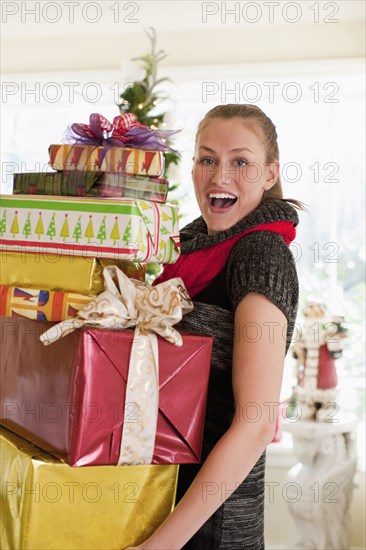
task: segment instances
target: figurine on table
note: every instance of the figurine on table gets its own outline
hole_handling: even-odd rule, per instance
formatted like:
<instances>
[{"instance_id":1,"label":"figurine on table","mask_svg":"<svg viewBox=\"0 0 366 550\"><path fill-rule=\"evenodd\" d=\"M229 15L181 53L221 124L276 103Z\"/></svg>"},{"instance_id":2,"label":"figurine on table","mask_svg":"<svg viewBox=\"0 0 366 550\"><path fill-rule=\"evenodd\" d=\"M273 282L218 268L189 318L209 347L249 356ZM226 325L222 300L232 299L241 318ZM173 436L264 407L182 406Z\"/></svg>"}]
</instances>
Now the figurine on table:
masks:
<instances>
[{"instance_id":1,"label":"figurine on table","mask_svg":"<svg viewBox=\"0 0 366 550\"><path fill-rule=\"evenodd\" d=\"M301 407L301 416L303 420L331 421L331 417L338 409L336 405L337 386L338 382L335 360L342 356L344 338L348 335L343 316L331 316L324 303L308 302L304 312L304 323L298 339L292 346L292 352L296 362L296 368L297 384L294 391L297 404Z\"/></svg>"}]
</instances>

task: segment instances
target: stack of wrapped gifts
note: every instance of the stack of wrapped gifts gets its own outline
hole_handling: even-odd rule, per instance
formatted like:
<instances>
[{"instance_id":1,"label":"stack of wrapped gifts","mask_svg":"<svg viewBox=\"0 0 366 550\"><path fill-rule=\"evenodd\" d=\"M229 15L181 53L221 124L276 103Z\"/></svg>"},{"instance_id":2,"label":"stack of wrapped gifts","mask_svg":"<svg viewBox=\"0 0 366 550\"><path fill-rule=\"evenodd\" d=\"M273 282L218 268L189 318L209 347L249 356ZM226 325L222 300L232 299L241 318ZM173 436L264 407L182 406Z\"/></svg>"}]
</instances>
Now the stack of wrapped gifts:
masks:
<instances>
[{"instance_id":1,"label":"stack of wrapped gifts","mask_svg":"<svg viewBox=\"0 0 366 550\"><path fill-rule=\"evenodd\" d=\"M90 118L90 125L73 124L74 144L50 145L50 163L57 172L15 174L13 195L1 196L0 233L1 259L0 285L1 339L1 454L3 478L2 489L2 548L15 549L125 548L145 540L173 509L179 464L200 462L201 449L212 344L212 337L178 332L174 327L193 306L181 279L173 279L152 287L144 282L146 263L173 263L179 256L178 209L166 203L167 182L161 179L166 148L163 138L135 121L132 115L117 116L112 125L97 113Z\"/></svg>"}]
</instances>

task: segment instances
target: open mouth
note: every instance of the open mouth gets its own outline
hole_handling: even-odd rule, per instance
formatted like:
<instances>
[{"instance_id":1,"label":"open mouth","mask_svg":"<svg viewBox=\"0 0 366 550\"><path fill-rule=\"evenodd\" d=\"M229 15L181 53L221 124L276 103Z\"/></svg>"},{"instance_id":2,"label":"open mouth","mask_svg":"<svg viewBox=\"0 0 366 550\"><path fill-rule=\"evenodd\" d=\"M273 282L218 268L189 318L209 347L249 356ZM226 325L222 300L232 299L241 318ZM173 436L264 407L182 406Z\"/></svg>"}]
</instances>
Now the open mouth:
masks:
<instances>
[{"instance_id":1,"label":"open mouth","mask_svg":"<svg viewBox=\"0 0 366 550\"><path fill-rule=\"evenodd\" d=\"M227 193L209 193L208 197L210 205L214 207L215 208L225 209L234 205L237 200L237 196Z\"/></svg>"}]
</instances>

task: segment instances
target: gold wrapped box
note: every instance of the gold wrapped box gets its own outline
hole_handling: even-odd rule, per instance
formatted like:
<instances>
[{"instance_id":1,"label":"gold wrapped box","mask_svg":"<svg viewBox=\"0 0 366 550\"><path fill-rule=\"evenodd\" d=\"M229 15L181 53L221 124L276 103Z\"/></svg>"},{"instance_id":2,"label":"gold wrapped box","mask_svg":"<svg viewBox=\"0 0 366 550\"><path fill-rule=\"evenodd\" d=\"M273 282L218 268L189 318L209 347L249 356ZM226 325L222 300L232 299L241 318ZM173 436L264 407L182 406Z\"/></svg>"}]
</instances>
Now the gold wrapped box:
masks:
<instances>
[{"instance_id":1,"label":"gold wrapped box","mask_svg":"<svg viewBox=\"0 0 366 550\"><path fill-rule=\"evenodd\" d=\"M115 466L93 466L74 468L62 463L48 454L5 429L0 428L2 482L1 486L2 550L79 549L120 550L143 542L167 517L174 507L178 469L176 465Z\"/></svg>"},{"instance_id":2,"label":"gold wrapped box","mask_svg":"<svg viewBox=\"0 0 366 550\"><path fill-rule=\"evenodd\" d=\"M102 292L104 288L102 272L105 266L113 264L118 266L128 277L144 281L145 277L146 266L142 264L101 259L78 257L72 257L42 253L43 254L0 251L0 284L6 286L35 288L64 291L94 296Z\"/></svg>"}]
</instances>

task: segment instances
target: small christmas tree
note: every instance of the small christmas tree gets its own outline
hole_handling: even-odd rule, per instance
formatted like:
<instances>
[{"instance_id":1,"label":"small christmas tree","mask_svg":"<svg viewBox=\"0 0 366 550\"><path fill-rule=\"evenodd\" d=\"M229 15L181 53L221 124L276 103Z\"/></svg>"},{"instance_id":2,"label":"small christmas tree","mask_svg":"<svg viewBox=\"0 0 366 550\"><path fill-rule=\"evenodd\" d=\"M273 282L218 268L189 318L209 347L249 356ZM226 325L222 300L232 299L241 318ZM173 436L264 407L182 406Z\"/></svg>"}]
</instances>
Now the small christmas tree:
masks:
<instances>
[{"instance_id":1,"label":"small christmas tree","mask_svg":"<svg viewBox=\"0 0 366 550\"><path fill-rule=\"evenodd\" d=\"M97 235L97 238L98 240L99 238L101 245L106 238L106 216L104 216Z\"/></svg>"},{"instance_id":2,"label":"small christmas tree","mask_svg":"<svg viewBox=\"0 0 366 550\"><path fill-rule=\"evenodd\" d=\"M28 238L31 233L30 212L29 211L24 227L23 228L22 234L26 236L26 240Z\"/></svg>"},{"instance_id":3,"label":"small christmas tree","mask_svg":"<svg viewBox=\"0 0 366 550\"><path fill-rule=\"evenodd\" d=\"M167 235L171 232L164 226L161 226L161 234L163 235Z\"/></svg>"},{"instance_id":4,"label":"small christmas tree","mask_svg":"<svg viewBox=\"0 0 366 550\"><path fill-rule=\"evenodd\" d=\"M6 232L6 211L5 209L2 218L0 222L0 233L2 237L5 232Z\"/></svg>"},{"instance_id":5,"label":"small christmas tree","mask_svg":"<svg viewBox=\"0 0 366 550\"><path fill-rule=\"evenodd\" d=\"M81 215L79 215L76 225L73 232L73 238L75 238L77 243L79 242L79 240L82 236L81 217Z\"/></svg>"},{"instance_id":6,"label":"small christmas tree","mask_svg":"<svg viewBox=\"0 0 366 550\"><path fill-rule=\"evenodd\" d=\"M89 215L89 221L84 235L88 238L88 244L90 243L90 239L94 237L94 233L92 219L92 215Z\"/></svg>"},{"instance_id":7,"label":"small christmas tree","mask_svg":"<svg viewBox=\"0 0 366 550\"><path fill-rule=\"evenodd\" d=\"M68 219L68 215L69 214L65 213L65 219L62 226L60 236L63 237L63 241L65 242L67 237L69 236L69 230Z\"/></svg>"},{"instance_id":8,"label":"small christmas tree","mask_svg":"<svg viewBox=\"0 0 366 550\"><path fill-rule=\"evenodd\" d=\"M17 217L18 211L15 211L15 213L13 221L11 226L10 231L12 234L14 238L15 236L15 235L19 233L19 229L18 216Z\"/></svg>"},{"instance_id":9,"label":"small christmas tree","mask_svg":"<svg viewBox=\"0 0 366 550\"><path fill-rule=\"evenodd\" d=\"M130 219L123 235L123 241L127 244L131 242L132 236L132 224Z\"/></svg>"},{"instance_id":10,"label":"small christmas tree","mask_svg":"<svg viewBox=\"0 0 366 550\"><path fill-rule=\"evenodd\" d=\"M167 113L163 112L158 112L159 105L168 99L167 95L158 90L161 84L171 80L165 77L158 78L158 64L168 56L163 50L156 50L156 31L151 27L146 33L150 41L151 46L150 53L138 58L134 58L133 61L140 61L145 72L143 79L139 81L135 81L127 87L120 95L121 102L118 105L121 114L130 113L134 114L139 122L153 129L165 129L166 125L165 118ZM164 153L165 161L165 168L163 176L169 180L169 166L178 164L180 160L180 156L176 153ZM150 282L161 272L161 266L157 264L149 264L147 266L147 281ZM173 198L174 192L180 185L170 181L168 197L169 202L178 205L178 200ZM146 217L145 222L151 223ZM166 144L170 144L169 139Z\"/></svg>"},{"instance_id":11,"label":"small christmas tree","mask_svg":"<svg viewBox=\"0 0 366 550\"><path fill-rule=\"evenodd\" d=\"M42 212L39 212L39 217L36 225L35 232L38 236L39 241L42 235L44 234L44 229L42 217Z\"/></svg>"},{"instance_id":12,"label":"small christmas tree","mask_svg":"<svg viewBox=\"0 0 366 550\"><path fill-rule=\"evenodd\" d=\"M140 221L139 227L136 239L139 245L143 243L143 237L142 226L142 222Z\"/></svg>"},{"instance_id":13,"label":"small christmas tree","mask_svg":"<svg viewBox=\"0 0 366 550\"><path fill-rule=\"evenodd\" d=\"M53 214L49 225L46 233L50 238L51 241L56 234L55 219L55 214Z\"/></svg>"},{"instance_id":14,"label":"small christmas tree","mask_svg":"<svg viewBox=\"0 0 366 550\"><path fill-rule=\"evenodd\" d=\"M137 118L138 122L153 129L164 129L166 125L164 121L167 113L156 114L156 107L169 97L156 89L163 83L171 80L167 77L157 78L158 64L168 55L162 50L156 51L156 32L152 27L150 30L146 32L150 40L151 46L150 53L138 58L134 58L133 61L141 61L145 74L144 78L140 81L135 81L126 88L120 95L122 101L118 105L121 114L130 113L134 114ZM179 163L180 159L178 153L173 152L171 153L164 153L165 163L164 177L167 177L167 173L170 165ZM175 184L169 186L169 192L174 191L179 185Z\"/></svg>"},{"instance_id":15,"label":"small christmas tree","mask_svg":"<svg viewBox=\"0 0 366 550\"><path fill-rule=\"evenodd\" d=\"M116 245L116 244L120 239L120 235L118 223L118 218L116 215L115 220L115 222L112 229L110 236L111 239L113 239L113 244Z\"/></svg>"},{"instance_id":16,"label":"small christmas tree","mask_svg":"<svg viewBox=\"0 0 366 550\"><path fill-rule=\"evenodd\" d=\"M166 244L165 241L161 240L160 243L160 249L163 253L165 248L166 248Z\"/></svg>"}]
</instances>

